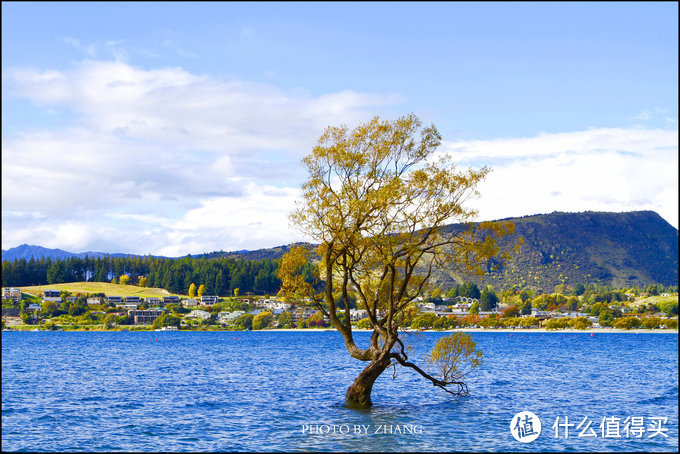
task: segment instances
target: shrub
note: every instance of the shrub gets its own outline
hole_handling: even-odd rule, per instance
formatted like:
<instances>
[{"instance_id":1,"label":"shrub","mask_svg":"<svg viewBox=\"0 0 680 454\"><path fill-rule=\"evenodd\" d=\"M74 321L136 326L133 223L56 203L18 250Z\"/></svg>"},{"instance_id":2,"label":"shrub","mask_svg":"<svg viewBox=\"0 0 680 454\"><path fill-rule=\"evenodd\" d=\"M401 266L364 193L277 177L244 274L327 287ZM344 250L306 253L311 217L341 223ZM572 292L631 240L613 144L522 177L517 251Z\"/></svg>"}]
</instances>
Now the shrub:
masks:
<instances>
[{"instance_id":1,"label":"shrub","mask_svg":"<svg viewBox=\"0 0 680 454\"><path fill-rule=\"evenodd\" d=\"M636 317L624 317L616 320L612 323L613 327L621 329L626 329L628 330L641 327L642 322Z\"/></svg>"},{"instance_id":2,"label":"shrub","mask_svg":"<svg viewBox=\"0 0 680 454\"><path fill-rule=\"evenodd\" d=\"M560 318L556 319L550 319L546 322L545 326L547 330L562 329L563 329L569 326L569 319L565 318Z\"/></svg>"},{"instance_id":3,"label":"shrub","mask_svg":"<svg viewBox=\"0 0 680 454\"><path fill-rule=\"evenodd\" d=\"M461 325L461 321L454 315L448 315L447 318L447 323L449 328L455 328Z\"/></svg>"},{"instance_id":4,"label":"shrub","mask_svg":"<svg viewBox=\"0 0 680 454\"><path fill-rule=\"evenodd\" d=\"M370 321L370 318L366 317L367 318L360 319L357 323L357 328L360 329L372 329L372 325Z\"/></svg>"},{"instance_id":5,"label":"shrub","mask_svg":"<svg viewBox=\"0 0 680 454\"><path fill-rule=\"evenodd\" d=\"M411 328L418 329L427 329L432 327L437 317L434 313L430 312L426 313L420 315L413 320L411 324Z\"/></svg>"},{"instance_id":6,"label":"shrub","mask_svg":"<svg viewBox=\"0 0 680 454\"><path fill-rule=\"evenodd\" d=\"M263 311L254 316L252 323L252 329L257 330L263 329L269 326L273 322L274 318L272 313L267 311Z\"/></svg>"},{"instance_id":7,"label":"shrub","mask_svg":"<svg viewBox=\"0 0 680 454\"><path fill-rule=\"evenodd\" d=\"M503 320L504 325L507 327L513 327L520 326L522 319L521 317L511 317Z\"/></svg>"},{"instance_id":8,"label":"shrub","mask_svg":"<svg viewBox=\"0 0 680 454\"><path fill-rule=\"evenodd\" d=\"M554 330L558 328L557 324L557 320L553 319L549 319L545 324L546 331L547 330Z\"/></svg>"},{"instance_id":9,"label":"shrub","mask_svg":"<svg viewBox=\"0 0 680 454\"><path fill-rule=\"evenodd\" d=\"M647 329L652 329L659 328L659 327L662 323L660 318L658 317L646 317L642 322L642 326Z\"/></svg>"},{"instance_id":10,"label":"shrub","mask_svg":"<svg viewBox=\"0 0 680 454\"><path fill-rule=\"evenodd\" d=\"M244 314L240 316L234 321L234 324L242 329L252 329L254 316L253 314Z\"/></svg>"},{"instance_id":11,"label":"shrub","mask_svg":"<svg viewBox=\"0 0 680 454\"><path fill-rule=\"evenodd\" d=\"M442 330L446 329L450 326L449 325L447 317L441 316L443 317L437 317L432 326L436 330Z\"/></svg>"},{"instance_id":12,"label":"shrub","mask_svg":"<svg viewBox=\"0 0 680 454\"><path fill-rule=\"evenodd\" d=\"M520 326L524 328L529 328L532 326L539 325L539 320L535 317L524 317L526 318L522 318L520 322Z\"/></svg>"},{"instance_id":13,"label":"shrub","mask_svg":"<svg viewBox=\"0 0 680 454\"><path fill-rule=\"evenodd\" d=\"M179 328L181 322L180 318L167 314L163 314L154 320L152 327L156 329L167 326L175 326Z\"/></svg>"},{"instance_id":14,"label":"shrub","mask_svg":"<svg viewBox=\"0 0 680 454\"><path fill-rule=\"evenodd\" d=\"M292 321L292 317L291 313L287 311L283 311L277 318L278 326L283 328L287 328L291 326Z\"/></svg>"},{"instance_id":15,"label":"shrub","mask_svg":"<svg viewBox=\"0 0 680 454\"><path fill-rule=\"evenodd\" d=\"M502 312L502 317L505 318L510 318L517 317L519 314L519 310L517 306L513 305L512 306L506 307Z\"/></svg>"},{"instance_id":16,"label":"shrub","mask_svg":"<svg viewBox=\"0 0 680 454\"><path fill-rule=\"evenodd\" d=\"M485 317L479 322L479 326L485 327L486 328L503 326L503 322L497 318L496 314L492 314Z\"/></svg>"},{"instance_id":17,"label":"shrub","mask_svg":"<svg viewBox=\"0 0 680 454\"><path fill-rule=\"evenodd\" d=\"M577 317L569 321L569 324L576 329L583 330L587 329L588 327L592 326L592 322L585 317Z\"/></svg>"}]
</instances>

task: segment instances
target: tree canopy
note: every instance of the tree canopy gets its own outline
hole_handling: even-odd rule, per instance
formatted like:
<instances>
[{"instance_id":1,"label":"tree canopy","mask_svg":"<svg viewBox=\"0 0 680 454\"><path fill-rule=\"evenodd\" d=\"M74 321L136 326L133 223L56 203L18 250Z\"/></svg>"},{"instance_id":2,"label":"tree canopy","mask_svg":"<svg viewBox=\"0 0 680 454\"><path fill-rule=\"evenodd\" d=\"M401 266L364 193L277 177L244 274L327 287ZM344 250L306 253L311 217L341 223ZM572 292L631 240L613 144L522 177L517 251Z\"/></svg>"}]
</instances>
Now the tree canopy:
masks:
<instances>
[{"instance_id":1,"label":"tree canopy","mask_svg":"<svg viewBox=\"0 0 680 454\"><path fill-rule=\"evenodd\" d=\"M434 266L451 270L484 273L490 260L498 254L497 237L512 232L513 225L502 223L483 223L463 230L442 228L453 222L469 222L477 213L464 205L469 199L478 195L476 187L489 172L489 168L458 170L448 155L437 151L442 137L434 126L423 127L419 119L411 113L392 122L376 118L351 130L345 126L327 128L310 155L302 159L309 177L302 187L302 199L291 216L292 223L319 245L318 277L326 283L323 292L317 295L313 286L295 285L301 281L294 272L281 266L279 277L286 292L303 293L331 322L342 334L350 356L370 363L347 393L347 402L359 406L370 406L370 386L384 369L396 363L413 368L430 380L436 380L408 361L398 330L404 321L404 311L425 291ZM358 308L366 310L373 330L369 348L361 348L353 341L349 301L356 298ZM338 315L345 310L343 322Z\"/></svg>"}]
</instances>

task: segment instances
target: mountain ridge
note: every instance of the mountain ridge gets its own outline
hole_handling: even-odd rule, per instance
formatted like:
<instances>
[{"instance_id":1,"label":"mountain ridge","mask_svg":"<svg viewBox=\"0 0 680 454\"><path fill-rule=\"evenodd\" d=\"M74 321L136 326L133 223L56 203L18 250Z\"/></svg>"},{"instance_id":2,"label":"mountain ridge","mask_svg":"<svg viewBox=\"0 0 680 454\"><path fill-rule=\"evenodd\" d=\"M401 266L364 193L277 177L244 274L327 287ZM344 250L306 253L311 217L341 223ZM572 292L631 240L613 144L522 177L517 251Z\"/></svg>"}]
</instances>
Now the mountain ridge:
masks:
<instances>
[{"instance_id":1,"label":"mountain ridge","mask_svg":"<svg viewBox=\"0 0 680 454\"><path fill-rule=\"evenodd\" d=\"M528 286L549 289L559 284L600 283L619 287L660 283L666 285L678 285L678 230L654 211L609 212L585 211L577 213L557 212L502 219L497 221L512 221L515 225L515 234L500 239L501 250L510 251L520 236L524 239L519 251L498 270L481 277L449 273L439 270L433 275L433 282L441 287L448 287L457 282L472 281L496 287L510 285ZM45 253L54 260L74 257L136 257L140 255L122 253L112 254L93 252L72 253L58 249L49 249L38 246L22 245L2 252L2 260L29 259L39 253ZM231 258L246 260L278 259L291 248L292 244L250 251L246 250L228 252L217 251L189 256L200 259ZM449 224L446 229L462 229L467 224Z\"/></svg>"},{"instance_id":2,"label":"mountain ridge","mask_svg":"<svg viewBox=\"0 0 680 454\"><path fill-rule=\"evenodd\" d=\"M34 258L37 260L41 258L62 259L67 259L73 257L83 258L87 256L93 258L105 257L108 256L115 257L136 256L135 254L115 253L107 253L90 251L75 253L56 248L47 248L37 245L23 244L7 250L2 250L2 260L14 261L23 258L27 260Z\"/></svg>"},{"instance_id":3,"label":"mountain ridge","mask_svg":"<svg viewBox=\"0 0 680 454\"><path fill-rule=\"evenodd\" d=\"M556 212L540 215L534 215L505 219L515 224L514 235L500 239L501 250L509 251L517 237L521 236L524 240L517 253L497 271L476 279L482 283L496 286L500 281L504 285L532 286L548 290L559 284L598 283L621 287L658 283L666 285L678 285L678 230L654 211L636 211L619 213L587 211L579 213ZM434 281L446 282L447 278L439 272ZM463 281L470 276L448 276Z\"/></svg>"}]
</instances>

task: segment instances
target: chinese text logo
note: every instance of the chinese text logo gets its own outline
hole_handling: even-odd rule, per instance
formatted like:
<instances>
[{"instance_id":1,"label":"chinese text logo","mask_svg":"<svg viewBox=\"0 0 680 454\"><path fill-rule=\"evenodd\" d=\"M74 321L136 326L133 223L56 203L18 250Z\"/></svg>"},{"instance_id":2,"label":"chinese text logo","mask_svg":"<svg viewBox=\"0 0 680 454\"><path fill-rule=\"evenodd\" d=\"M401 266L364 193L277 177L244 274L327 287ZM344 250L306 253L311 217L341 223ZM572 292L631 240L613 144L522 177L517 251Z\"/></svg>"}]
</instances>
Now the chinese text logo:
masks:
<instances>
[{"instance_id":1,"label":"chinese text logo","mask_svg":"<svg viewBox=\"0 0 680 454\"><path fill-rule=\"evenodd\" d=\"M539 418L533 413L528 411L524 411L516 414L513 418L510 425L511 433L516 440L523 443L528 443L534 441L540 435L541 429L541 423Z\"/></svg>"}]
</instances>

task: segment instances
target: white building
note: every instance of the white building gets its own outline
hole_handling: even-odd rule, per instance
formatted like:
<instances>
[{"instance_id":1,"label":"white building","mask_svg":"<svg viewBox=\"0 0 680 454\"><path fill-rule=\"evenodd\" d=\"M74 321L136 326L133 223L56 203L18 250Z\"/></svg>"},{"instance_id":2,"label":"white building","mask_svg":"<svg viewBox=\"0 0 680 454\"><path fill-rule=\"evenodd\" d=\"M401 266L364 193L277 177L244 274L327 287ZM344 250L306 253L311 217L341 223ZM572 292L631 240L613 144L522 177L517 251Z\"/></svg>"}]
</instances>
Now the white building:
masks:
<instances>
[{"instance_id":1,"label":"white building","mask_svg":"<svg viewBox=\"0 0 680 454\"><path fill-rule=\"evenodd\" d=\"M182 299L181 304L185 307L194 307L198 306L198 302L196 299L192 298L188 298L183 300Z\"/></svg>"},{"instance_id":2,"label":"white building","mask_svg":"<svg viewBox=\"0 0 680 454\"><path fill-rule=\"evenodd\" d=\"M459 303L465 303L469 306L475 303L479 303L479 300L475 298L460 296L458 296L453 299Z\"/></svg>"},{"instance_id":3,"label":"white building","mask_svg":"<svg viewBox=\"0 0 680 454\"><path fill-rule=\"evenodd\" d=\"M185 318L196 318L201 320L205 320L209 319L211 314L209 312L201 310L194 310L189 313L189 314L185 315Z\"/></svg>"},{"instance_id":4,"label":"white building","mask_svg":"<svg viewBox=\"0 0 680 454\"><path fill-rule=\"evenodd\" d=\"M271 311L278 311L291 310L293 305L287 302L270 299L268 300L260 300L255 303L255 307L263 308L267 309Z\"/></svg>"},{"instance_id":5,"label":"white building","mask_svg":"<svg viewBox=\"0 0 680 454\"><path fill-rule=\"evenodd\" d=\"M352 322L356 322L364 318L368 317L368 314L366 310L360 309L350 309L350 321Z\"/></svg>"},{"instance_id":6,"label":"white building","mask_svg":"<svg viewBox=\"0 0 680 454\"><path fill-rule=\"evenodd\" d=\"M301 320L309 318L317 312L317 309L309 307L297 307L292 313L292 320L296 323Z\"/></svg>"},{"instance_id":7,"label":"white building","mask_svg":"<svg viewBox=\"0 0 680 454\"><path fill-rule=\"evenodd\" d=\"M22 297L20 289L16 288L9 288L3 287L2 290L2 299L10 299L16 302L17 302L21 301Z\"/></svg>"},{"instance_id":8,"label":"white building","mask_svg":"<svg viewBox=\"0 0 680 454\"><path fill-rule=\"evenodd\" d=\"M245 313L244 311L235 311L231 312L223 311L217 315L217 321L221 323L228 323L232 322L242 315L246 314Z\"/></svg>"},{"instance_id":9,"label":"white building","mask_svg":"<svg viewBox=\"0 0 680 454\"><path fill-rule=\"evenodd\" d=\"M148 308L149 307L162 307L163 305L161 298L157 297L146 297L144 300Z\"/></svg>"}]
</instances>

